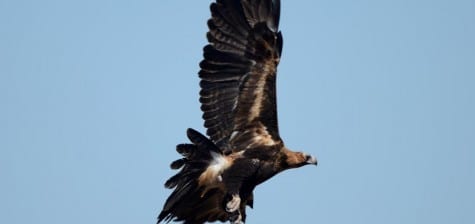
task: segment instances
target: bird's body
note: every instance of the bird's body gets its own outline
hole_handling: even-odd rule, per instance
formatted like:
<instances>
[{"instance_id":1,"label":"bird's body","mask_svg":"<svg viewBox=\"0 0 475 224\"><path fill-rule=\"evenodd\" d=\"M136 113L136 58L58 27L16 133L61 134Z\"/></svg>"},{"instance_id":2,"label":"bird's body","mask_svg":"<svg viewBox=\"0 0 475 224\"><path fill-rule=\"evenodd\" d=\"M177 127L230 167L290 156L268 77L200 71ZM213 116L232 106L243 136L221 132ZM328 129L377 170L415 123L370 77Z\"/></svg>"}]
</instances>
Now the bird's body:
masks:
<instances>
[{"instance_id":1,"label":"bird's body","mask_svg":"<svg viewBox=\"0 0 475 224\"><path fill-rule=\"evenodd\" d=\"M167 200L157 222L175 220L190 224L218 221L244 222L246 218L246 206L253 207L253 191L255 187L278 173L288 169L316 163L315 157L299 152L293 152L286 147L278 134L275 85L277 68L282 50L282 36L278 29L280 6L280 0L217 0L211 7L212 18L208 21L209 31L207 36L210 44L204 47L204 59L200 64L201 69L199 73L201 80L200 102L209 138L192 129L188 129L187 134L192 144L178 144L177 151L184 157L173 162L171 168L181 170L164 184L168 188L174 188L173 192Z\"/></svg>"}]
</instances>

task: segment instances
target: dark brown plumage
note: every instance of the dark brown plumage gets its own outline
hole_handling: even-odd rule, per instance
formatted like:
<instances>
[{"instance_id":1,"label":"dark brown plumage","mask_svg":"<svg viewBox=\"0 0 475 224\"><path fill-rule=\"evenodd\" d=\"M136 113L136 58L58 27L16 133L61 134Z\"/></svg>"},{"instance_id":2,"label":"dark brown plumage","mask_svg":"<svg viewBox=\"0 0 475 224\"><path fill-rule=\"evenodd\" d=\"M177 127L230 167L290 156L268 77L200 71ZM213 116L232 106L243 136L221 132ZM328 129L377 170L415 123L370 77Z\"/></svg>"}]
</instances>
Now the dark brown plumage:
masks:
<instances>
[{"instance_id":1,"label":"dark brown plumage","mask_svg":"<svg viewBox=\"0 0 475 224\"><path fill-rule=\"evenodd\" d=\"M190 129L186 132L192 144L179 144L176 150L184 157L171 163L171 169L181 169L178 173L166 182L165 187L175 189L167 200L158 218L158 223L172 220L192 224L217 221L236 223L244 222L246 218L246 206L253 207L253 191L256 186L283 170L299 167L308 164L316 164L316 158L303 153L291 151L285 147L278 130L276 104L276 73L282 50L282 36L278 29L280 10L280 0L218 0L210 6L212 16L208 23L209 31L206 35L210 44L204 47L204 59L200 64L200 99L204 122L209 139L196 131Z\"/></svg>"}]
</instances>

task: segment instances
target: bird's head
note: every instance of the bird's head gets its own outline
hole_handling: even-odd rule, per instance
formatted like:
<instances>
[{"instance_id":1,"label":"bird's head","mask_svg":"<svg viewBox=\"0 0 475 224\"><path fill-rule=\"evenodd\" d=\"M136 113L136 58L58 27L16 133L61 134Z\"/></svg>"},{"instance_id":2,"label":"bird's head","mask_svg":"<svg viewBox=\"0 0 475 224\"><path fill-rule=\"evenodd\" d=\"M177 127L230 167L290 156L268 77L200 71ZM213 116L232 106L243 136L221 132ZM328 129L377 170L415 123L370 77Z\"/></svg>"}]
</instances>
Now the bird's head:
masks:
<instances>
[{"instance_id":1,"label":"bird's head","mask_svg":"<svg viewBox=\"0 0 475 224\"><path fill-rule=\"evenodd\" d=\"M305 157L305 165L310 164L317 165L318 163L317 158L314 156L303 153Z\"/></svg>"},{"instance_id":2,"label":"bird's head","mask_svg":"<svg viewBox=\"0 0 475 224\"><path fill-rule=\"evenodd\" d=\"M313 165L317 165L317 161L316 157L303 152L294 152L286 149L284 152L285 164L286 164L288 168L297 168L302 166L311 164Z\"/></svg>"}]
</instances>

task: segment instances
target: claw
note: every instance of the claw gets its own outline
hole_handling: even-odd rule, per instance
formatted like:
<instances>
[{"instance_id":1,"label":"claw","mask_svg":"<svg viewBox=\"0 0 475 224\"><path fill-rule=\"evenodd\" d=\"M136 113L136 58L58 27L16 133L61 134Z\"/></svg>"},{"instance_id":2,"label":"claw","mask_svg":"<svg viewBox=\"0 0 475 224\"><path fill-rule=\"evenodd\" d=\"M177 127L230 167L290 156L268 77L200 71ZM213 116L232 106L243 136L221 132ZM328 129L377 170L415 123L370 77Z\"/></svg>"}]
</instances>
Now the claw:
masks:
<instances>
[{"instance_id":1,"label":"claw","mask_svg":"<svg viewBox=\"0 0 475 224\"><path fill-rule=\"evenodd\" d=\"M240 195L234 194L233 193L232 198L226 205L226 211L230 213L234 212L239 208L241 200L239 196Z\"/></svg>"},{"instance_id":2,"label":"claw","mask_svg":"<svg viewBox=\"0 0 475 224\"><path fill-rule=\"evenodd\" d=\"M237 212L230 216L229 220L230 222L230 224L243 224L242 219L242 217L239 211L237 211Z\"/></svg>"}]
</instances>

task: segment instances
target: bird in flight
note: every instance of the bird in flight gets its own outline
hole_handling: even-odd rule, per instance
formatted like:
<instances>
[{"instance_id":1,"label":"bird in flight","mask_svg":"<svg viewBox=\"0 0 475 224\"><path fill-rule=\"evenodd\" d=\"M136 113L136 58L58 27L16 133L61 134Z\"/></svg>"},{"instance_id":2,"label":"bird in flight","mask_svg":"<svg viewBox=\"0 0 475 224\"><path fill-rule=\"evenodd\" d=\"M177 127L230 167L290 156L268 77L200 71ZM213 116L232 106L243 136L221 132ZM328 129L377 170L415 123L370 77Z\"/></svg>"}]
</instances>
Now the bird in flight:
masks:
<instances>
[{"instance_id":1,"label":"bird in flight","mask_svg":"<svg viewBox=\"0 0 475 224\"><path fill-rule=\"evenodd\" d=\"M316 158L303 152L294 152L285 146L279 134L277 118L276 93L276 75L283 44L282 35L279 30L280 0L218 0L210 4L211 17L208 21L207 37L209 44L204 47L204 58L200 64L200 100L207 137L192 129L187 129L187 135L191 143L177 145L176 149L183 157L171 163L171 168L180 171L166 181L165 187L174 190L165 203L163 209L159 215L157 223L175 221L187 224L198 224L218 221L236 224L246 222L246 206L253 207L253 191L256 186L284 170L295 168L310 164L317 164Z\"/></svg>"}]
</instances>

